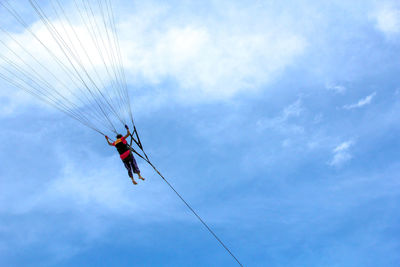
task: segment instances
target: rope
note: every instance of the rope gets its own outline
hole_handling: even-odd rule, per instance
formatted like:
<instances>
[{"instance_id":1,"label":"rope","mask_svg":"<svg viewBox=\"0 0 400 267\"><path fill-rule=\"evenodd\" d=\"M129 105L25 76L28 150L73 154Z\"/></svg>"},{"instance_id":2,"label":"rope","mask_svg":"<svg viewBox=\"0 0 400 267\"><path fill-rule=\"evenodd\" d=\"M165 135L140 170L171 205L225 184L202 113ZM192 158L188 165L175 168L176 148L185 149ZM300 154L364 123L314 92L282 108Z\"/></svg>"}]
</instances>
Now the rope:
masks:
<instances>
[{"instance_id":1,"label":"rope","mask_svg":"<svg viewBox=\"0 0 400 267\"><path fill-rule=\"evenodd\" d=\"M29 60L25 60L24 56L13 50L13 46L1 40L0 42L19 62L0 53L0 59L8 64L6 68L0 64L0 77L9 83L33 95L42 101L54 107L89 128L104 136L101 128L105 128L117 134L111 115L125 125L124 111L133 125L130 147L131 151L147 162L210 233L241 267L243 266L237 258L209 226L153 164L145 152L138 133L135 127L123 63L118 34L112 7L110 0L96 0L102 23L96 21L94 8L89 1L81 0L81 6L74 0L75 5L90 37L95 46L104 66L117 100L113 99L109 92L105 90L106 86L82 41L73 26L71 21L59 0L50 1L54 13L60 21L63 32L54 25L36 0L29 0L30 4L51 36L64 58L59 58L31 29L7 0L0 2L0 6L4 7L34 38L48 53L57 64L64 72L70 82L77 88L84 98L80 98L68 85L48 68L15 38L0 26L0 30L8 36L21 49L32 59L36 62L37 66L29 64ZM91 66L100 86L96 83L79 53L79 48L83 51L85 57ZM57 85L61 85L64 90L78 99L83 106L82 108L64 95ZM76 47L72 38L62 20L63 15L67 25L72 31L74 37L78 42L80 47ZM47 79L36 67L40 67L56 81L56 85ZM132 146L133 140L142 153L135 150ZM96 126L95 121L102 127Z\"/></svg>"},{"instance_id":2,"label":"rope","mask_svg":"<svg viewBox=\"0 0 400 267\"><path fill-rule=\"evenodd\" d=\"M215 233L209 226L198 214L172 185L162 174L152 163L149 159L144 150L140 142L138 133L137 132L135 127L134 132L137 137L139 141L138 141L134 139L132 133L130 136L139 147L142 152L143 152L144 156L143 156L130 146L131 150L132 151L141 158L146 161L163 180L173 191L179 198L187 207L197 218L212 235L233 258L239 265L243 267L242 263L239 260Z\"/></svg>"},{"instance_id":3,"label":"rope","mask_svg":"<svg viewBox=\"0 0 400 267\"><path fill-rule=\"evenodd\" d=\"M89 105L84 106L90 109L97 105L98 108L94 114L99 114L102 118L104 122L101 124L105 127L116 133L115 128L108 117L107 113L105 111L106 106L95 96L72 63L70 58L65 52L58 41L45 21L41 18L44 23L49 30L49 32L57 43L64 54L66 58L70 63L73 69L72 70L60 60L38 36L31 30L26 22L21 18L13 7L6 1L0 3L0 5L4 7L16 20L18 22L23 26L48 53L55 61L68 77L70 82L72 81L76 87L82 94L85 97L89 104ZM52 91L57 91L56 86L52 85ZM77 85L76 80L78 80L81 85ZM88 90L82 90L82 85ZM31 55L26 49L22 49L26 52ZM84 116L83 111L82 111L80 116ZM47 73L53 73L47 69ZM33 57L36 62L39 61ZM15 41L15 38L10 38ZM23 46L18 43L18 46ZM42 66L44 64L38 64ZM87 95L88 91L90 94ZM3 33L5 31L2 29Z\"/></svg>"}]
</instances>

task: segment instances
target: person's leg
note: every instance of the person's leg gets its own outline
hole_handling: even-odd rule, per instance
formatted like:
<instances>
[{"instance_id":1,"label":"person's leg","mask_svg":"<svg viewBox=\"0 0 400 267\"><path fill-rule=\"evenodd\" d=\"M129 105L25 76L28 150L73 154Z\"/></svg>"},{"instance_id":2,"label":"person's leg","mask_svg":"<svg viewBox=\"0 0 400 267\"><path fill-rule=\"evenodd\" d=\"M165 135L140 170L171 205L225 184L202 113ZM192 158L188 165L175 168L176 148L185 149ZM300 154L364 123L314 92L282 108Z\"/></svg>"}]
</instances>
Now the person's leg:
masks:
<instances>
[{"instance_id":1,"label":"person's leg","mask_svg":"<svg viewBox=\"0 0 400 267\"><path fill-rule=\"evenodd\" d=\"M133 176L131 164L129 159L127 158L123 160L124 165L128 171L128 174L132 181L132 183L136 185L138 183L134 180Z\"/></svg>"},{"instance_id":2,"label":"person's leg","mask_svg":"<svg viewBox=\"0 0 400 267\"><path fill-rule=\"evenodd\" d=\"M144 180L146 179L142 177L136 161L133 155L129 156L131 157L130 164L131 162L131 166L133 170L133 172L137 174L139 179Z\"/></svg>"}]
</instances>

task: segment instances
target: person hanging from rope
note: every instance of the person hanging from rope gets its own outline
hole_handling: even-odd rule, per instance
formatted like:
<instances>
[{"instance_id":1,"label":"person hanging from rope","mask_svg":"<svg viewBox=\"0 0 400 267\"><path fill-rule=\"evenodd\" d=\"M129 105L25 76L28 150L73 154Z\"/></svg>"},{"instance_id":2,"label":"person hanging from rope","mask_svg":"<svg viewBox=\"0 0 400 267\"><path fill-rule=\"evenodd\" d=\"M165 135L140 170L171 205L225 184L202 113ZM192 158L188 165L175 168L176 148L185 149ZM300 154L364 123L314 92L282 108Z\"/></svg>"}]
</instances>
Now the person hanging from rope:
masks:
<instances>
[{"instance_id":1,"label":"person hanging from rope","mask_svg":"<svg viewBox=\"0 0 400 267\"><path fill-rule=\"evenodd\" d=\"M107 141L110 146L115 146L120 155L120 157L128 171L128 174L132 181L135 186L138 183L134 180L133 176L133 172L137 174L139 179L144 180L145 180L141 175L141 174L135 159L126 140L131 134L129 129L127 125L124 126L127 130L127 134L123 137L120 133L116 136L117 140L115 142L111 142L108 136L105 136L105 137Z\"/></svg>"}]
</instances>

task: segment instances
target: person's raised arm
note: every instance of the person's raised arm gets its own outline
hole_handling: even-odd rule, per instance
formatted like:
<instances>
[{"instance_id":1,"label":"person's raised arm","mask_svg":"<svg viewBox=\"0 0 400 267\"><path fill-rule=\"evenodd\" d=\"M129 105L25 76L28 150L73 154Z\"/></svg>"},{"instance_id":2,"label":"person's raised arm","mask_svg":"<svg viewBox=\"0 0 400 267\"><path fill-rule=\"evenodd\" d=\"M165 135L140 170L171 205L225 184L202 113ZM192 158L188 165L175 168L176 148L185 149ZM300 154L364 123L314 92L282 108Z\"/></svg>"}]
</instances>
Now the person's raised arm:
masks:
<instances>
[{"instance_id":1,"label":"person's raised arm","mask_svg":"<svg viewBox=\"0 0 400 267\"><path fill-rule=\"evenodd\" d=\"M124 137L125 139L129 137L131 134L128 126L126 124L125 127L127 129L127 133Z\"/></svg>"},{"instance_id":2,"label":"person's raised arm","mask_svg":"<svg viewBox=\"0 0 400 267\"><path fill-rule=\"evenodd\" d=\"M111 143L108 136L105 136L105 137L107 141L110 146L114 146L113 145L112 141Z\"/></svg>"}]
</instances>

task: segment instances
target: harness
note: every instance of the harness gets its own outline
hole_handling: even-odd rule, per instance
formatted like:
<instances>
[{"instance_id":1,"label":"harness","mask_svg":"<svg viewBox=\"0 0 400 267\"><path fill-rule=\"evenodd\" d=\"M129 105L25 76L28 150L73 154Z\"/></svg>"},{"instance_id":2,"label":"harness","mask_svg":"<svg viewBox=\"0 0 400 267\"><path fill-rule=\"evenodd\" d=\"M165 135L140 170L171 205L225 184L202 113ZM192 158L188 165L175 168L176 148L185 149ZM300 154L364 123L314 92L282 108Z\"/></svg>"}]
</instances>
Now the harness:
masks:
<instances>
[{"instance_id":1,"label":"harness","mask_svg":"<svg viewBox=\"0 0 400 267\"><path fill-rule=\"evenodd\" d=\"M127 152L128 151L130 151L129 145L128 145L126 140L123 136L122 138L117 139L113 144L116 148L119 154L121 155Z\"/></svg>"}]
</instances>

